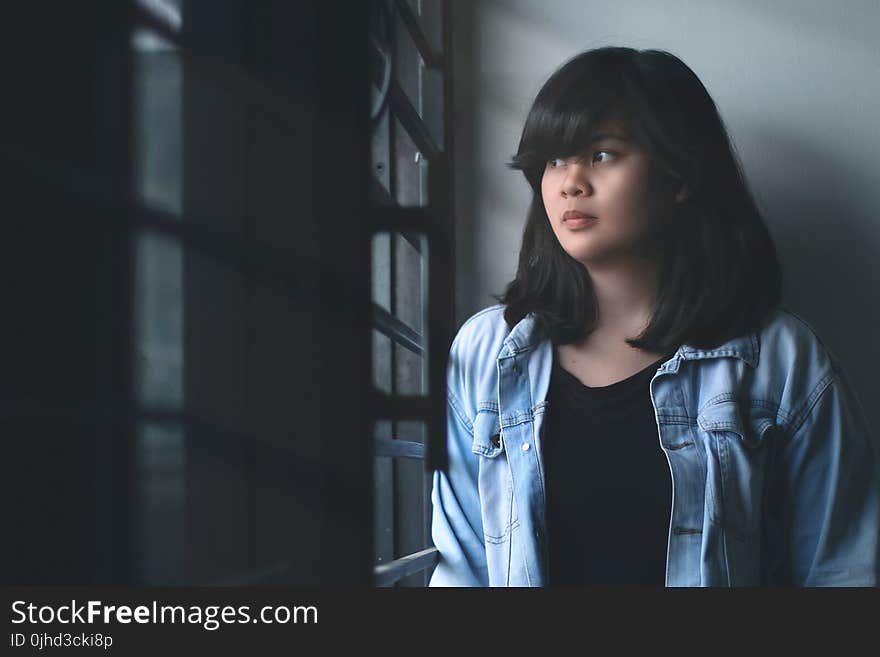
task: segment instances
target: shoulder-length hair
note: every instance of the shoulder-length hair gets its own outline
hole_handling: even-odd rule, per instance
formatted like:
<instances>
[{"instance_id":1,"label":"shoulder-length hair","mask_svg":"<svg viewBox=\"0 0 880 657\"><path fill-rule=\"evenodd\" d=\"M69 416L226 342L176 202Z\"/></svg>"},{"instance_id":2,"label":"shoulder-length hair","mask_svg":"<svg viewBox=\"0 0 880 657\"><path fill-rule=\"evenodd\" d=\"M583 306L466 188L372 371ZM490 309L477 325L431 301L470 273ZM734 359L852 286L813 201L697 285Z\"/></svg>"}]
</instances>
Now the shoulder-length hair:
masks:
<instances>
[{"instance_id":1,"label":"shoulder-length hair","mask_svg":"<svg viewBox=\"0 0 880 657\"><path fill-rule=\"evenodd\" d=\"M607 47L584 52L567 61L543 84L526 118L517 153L507 165L522 171L533 191L522 240L516 275L502 295L491 295L505 306L504 318L510 328L532 311L539 327L556 344L566 344L587 336L596 326L597 307L587 268L564 251L552 230L542 198L541 183L546 162L555 157L567 157L583 152L600 121L607 117L622 119L628 134L686 194L661 236L662 259L657 297L649 324L639 336L626 340L633 347L666 354L684 343L704 349L760 328L780 300L782 275L773 241L748 188L726 130L710 95L691 69L668 51Z\"/></svg>"}]
</instances>

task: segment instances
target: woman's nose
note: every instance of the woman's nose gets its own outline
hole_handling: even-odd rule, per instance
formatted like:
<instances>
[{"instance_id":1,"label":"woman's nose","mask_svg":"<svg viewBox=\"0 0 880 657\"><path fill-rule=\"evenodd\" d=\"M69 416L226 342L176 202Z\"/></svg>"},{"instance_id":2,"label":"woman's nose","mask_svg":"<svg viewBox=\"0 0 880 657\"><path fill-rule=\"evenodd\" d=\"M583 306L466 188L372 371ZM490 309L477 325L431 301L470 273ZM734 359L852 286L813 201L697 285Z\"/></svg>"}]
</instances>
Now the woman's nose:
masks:
<instances>
[{"instance_id":1,"label":"woman's nose","mask_svg":"<svg viewBox=\"0 0 880 657\"><path fill-rule=\"evenodd\" d=\"M565 178L563 182L561 191L563 197L573 196L588 195L592 193L592 190L588 180L577 164L569 167Z\"/></svg>"}]
</instances>

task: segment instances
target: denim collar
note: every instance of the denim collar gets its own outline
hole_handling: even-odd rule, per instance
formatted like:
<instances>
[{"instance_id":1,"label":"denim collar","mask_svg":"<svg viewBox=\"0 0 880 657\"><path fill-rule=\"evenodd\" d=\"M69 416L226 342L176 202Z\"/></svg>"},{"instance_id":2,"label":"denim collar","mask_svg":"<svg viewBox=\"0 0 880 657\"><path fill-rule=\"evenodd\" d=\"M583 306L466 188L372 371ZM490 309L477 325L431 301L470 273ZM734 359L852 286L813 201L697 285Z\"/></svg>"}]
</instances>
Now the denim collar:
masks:
<instances>
[{"instance_id":1,"label":"denim collar","mask_svg":"<svg viewBox=\"0 0 880 657\"><path fill-rule=\"evenodd\" d=\"M735 357L741 359L753 368L757 366L760 353L760 344L758 332L752 332L731 339L713 348L705 349L686 344L681 345L668 363L674 360L696 360L708 358L727 357ZM502 350L502 356L510 356L533 349L545 341L549 343L549 338L539 339L536 332L535 312L530 312L516 324L504 340L503 344L507 351Z\"/></svg>"}]
</instances>

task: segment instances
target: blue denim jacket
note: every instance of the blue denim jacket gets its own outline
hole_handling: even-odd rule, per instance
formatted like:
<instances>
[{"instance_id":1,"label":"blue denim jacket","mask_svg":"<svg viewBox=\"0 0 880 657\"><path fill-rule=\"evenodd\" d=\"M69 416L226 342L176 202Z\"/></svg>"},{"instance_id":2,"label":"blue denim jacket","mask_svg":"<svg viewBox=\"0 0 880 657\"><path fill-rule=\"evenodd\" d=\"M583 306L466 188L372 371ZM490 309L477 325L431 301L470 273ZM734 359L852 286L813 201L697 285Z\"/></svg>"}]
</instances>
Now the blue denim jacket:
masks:
<instances>
[{"instance_id":1,"label":"blue denim jacket","mask_svg":"<svg viewBox=\"0 0 880 657\"><path fill-rule=\"evenodd\" d=\"M667 542L665 586L877 586L880 529L880 450L853 389L836 359L802 318L779 308L761 330L706 350L684 345L658 368L650 383L660 446L669 463L673 492ZM432 538L440 556L429 586L545 586L548 570L544 472L541 443L553 353L551 341L535 337L533 314L526 316L510 331L503 318L503 306L495 305L476 313L463 324L452 343L447 372L448 470L433 472Z\"/></svg>"}]
</instances>

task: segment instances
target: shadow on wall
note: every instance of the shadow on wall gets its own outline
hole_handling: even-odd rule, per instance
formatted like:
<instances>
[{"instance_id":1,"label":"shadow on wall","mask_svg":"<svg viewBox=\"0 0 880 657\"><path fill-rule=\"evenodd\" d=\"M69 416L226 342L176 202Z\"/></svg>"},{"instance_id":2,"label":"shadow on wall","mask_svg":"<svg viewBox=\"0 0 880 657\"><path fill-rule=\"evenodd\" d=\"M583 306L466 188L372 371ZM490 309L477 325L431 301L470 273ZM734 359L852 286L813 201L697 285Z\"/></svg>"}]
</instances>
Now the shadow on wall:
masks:
<instances>
[{"instance_id":1,"label":"shadow on wall","mask_svg":"<svg viewBox=\"0 0 880 657\"><path fill-rule=\"evenodd\" d=\"M766 159L746 172L753 192L773 235L783 267L783 305L811 323L826 346L838 356L861 400L875 433L880 431L880 408L868 403L880 393L876 372L880 367L880 342L867 338L880 323L880 307L876 302L880 279L876 263L880 254L880 238L874 220L877 210L852 199L865 199L865 191L877 186L876 173L860 170L855 162L833 151L823 151L799 136L787 133L776 122L772 125L748 124L742 133L761 145L761 151Z\"/></svg>"},{"instance_id":2,"label":"shadow on wall","mask_svg":"<svg viewBox=\"0 0 880 657\"><path fill-rule=\"evenodd\" d=\"M453 155L455 166L453 176L455 235L455 293L454 314L457 327L471 314L473 290L476 230L477 224L473 202L475 190L473 179L473 165L476 160L474 150L477 143L474 126L475 118L472 108L473 99L478 94L473 66L479 35L474 29L474 2L453 2L451 6L453 26L453 138L454 150Z\"/></svg>"}]
</instances>

